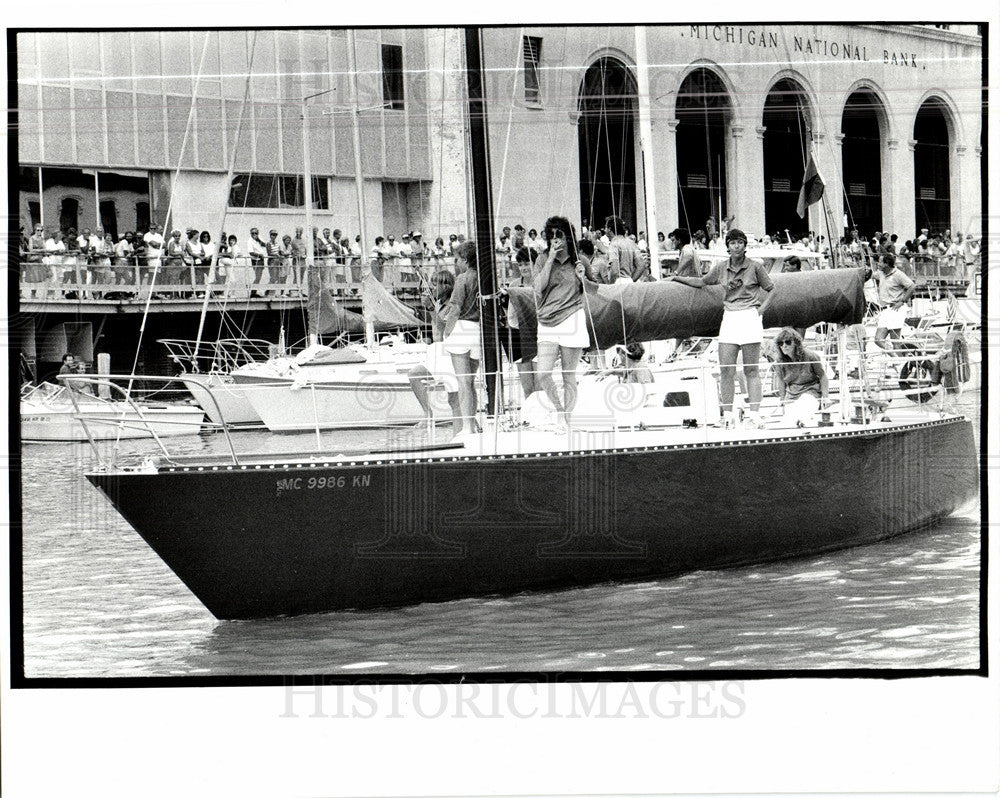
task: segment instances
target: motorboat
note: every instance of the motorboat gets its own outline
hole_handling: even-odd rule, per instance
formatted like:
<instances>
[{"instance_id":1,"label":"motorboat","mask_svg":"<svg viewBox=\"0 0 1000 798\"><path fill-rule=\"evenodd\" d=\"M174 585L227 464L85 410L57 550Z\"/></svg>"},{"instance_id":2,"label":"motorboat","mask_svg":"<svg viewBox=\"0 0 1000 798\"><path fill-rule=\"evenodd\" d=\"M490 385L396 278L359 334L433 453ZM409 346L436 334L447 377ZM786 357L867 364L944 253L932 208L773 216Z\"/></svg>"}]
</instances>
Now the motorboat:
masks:
<instances>
[{"instance_id":1,"label":"motorboat","mask_svg":"<svg viewBox=\"0 0 1000 798\"><path fill-rule=\"evenodd\" d=\"M21 441L26 442L83 442L89 440L112 440L178 436L196 434L201 431L205 413L197 406L175 402L133 401L112 401L87 392L75 383L61 385L45 382L22 391L20 407Z\"/></svg>"}]
</instances>

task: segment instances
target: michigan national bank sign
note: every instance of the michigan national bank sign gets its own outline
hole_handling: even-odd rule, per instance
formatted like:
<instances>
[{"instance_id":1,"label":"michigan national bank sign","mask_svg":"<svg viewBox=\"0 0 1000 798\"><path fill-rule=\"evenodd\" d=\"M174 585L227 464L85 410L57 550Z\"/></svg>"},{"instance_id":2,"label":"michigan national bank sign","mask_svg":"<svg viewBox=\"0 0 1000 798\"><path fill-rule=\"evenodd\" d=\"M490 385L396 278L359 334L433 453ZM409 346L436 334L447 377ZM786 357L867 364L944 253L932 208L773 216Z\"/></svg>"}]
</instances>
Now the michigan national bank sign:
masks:
<instances>
[{"instance_id":1,"label":"michigan national bank sign","mask_svg":"<svg viewBox=\"0 0 1000 798\"><path fill-rule=\"evenodd\" d=\"M887 65L918 68L918 54L912 50L882 49L869 55L868 45L854 43L849 40L824 38L792 33L791 54L867 62L878 60ZM787 31L781 28L777 29L723 25L692 25L687 33L681 32L681 37L688 37L698 40L710 41L752 48L788 50Z\"/></svg>"}]
</instances>

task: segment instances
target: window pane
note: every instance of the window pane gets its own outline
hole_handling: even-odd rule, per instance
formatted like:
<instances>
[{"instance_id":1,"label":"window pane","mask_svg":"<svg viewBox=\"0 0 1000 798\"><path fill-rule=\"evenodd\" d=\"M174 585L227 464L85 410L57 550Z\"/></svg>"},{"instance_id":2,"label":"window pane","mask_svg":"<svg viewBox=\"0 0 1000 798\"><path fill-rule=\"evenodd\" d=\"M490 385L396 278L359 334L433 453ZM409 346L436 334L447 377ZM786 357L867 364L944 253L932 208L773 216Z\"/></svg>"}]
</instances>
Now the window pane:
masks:
<instances>
[{"instance_id":1,"label":"window pane","mask_svg":"<svg viewBox=\"0 0 1000 798\"><path fill-rule=\"evenodd\" d=\"M383 100L387 108L394 110L403 110L404 106L403 85L403 66L402 45L390 45L382 44Z\"/></svg>"}]
</instances>

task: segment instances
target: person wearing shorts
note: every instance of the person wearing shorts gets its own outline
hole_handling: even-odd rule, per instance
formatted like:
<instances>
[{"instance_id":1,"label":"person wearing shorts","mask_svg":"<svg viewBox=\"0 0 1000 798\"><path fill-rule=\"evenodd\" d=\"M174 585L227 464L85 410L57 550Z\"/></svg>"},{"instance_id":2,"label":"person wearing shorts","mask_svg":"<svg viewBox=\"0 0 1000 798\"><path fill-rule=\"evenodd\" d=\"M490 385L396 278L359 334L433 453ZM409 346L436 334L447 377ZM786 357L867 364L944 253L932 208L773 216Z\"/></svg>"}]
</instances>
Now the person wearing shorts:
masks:
<instances>
[{"instance_id":1,"label":"person wearing shorts","mask_svg":"<svg viewBox=\"0 0 1000 798\"><path fill-rule=\"evenodd\" d=\"M537 257L533 269L533 282L537 311L538 386L544 390L567 426L576 400L576 372L583 350L591 344L586 322L583 283L585 268L578 256L574 231L566 217L553 216L546 221L544 229L548 250ZM563 390L561 398L552 377L556 358L561 360Z\"/></svg>"},{"instance_id":2,"label":"person wearing shorts","mask_svg":"<svg viewBox=\"0 0 1000 798\"><path fill-rule=\"evenodd\" d=\"M673 281L696 288L722 284L724 291L724 312L719 334L719 352L721 407L724 426L735 426L733 404L736 360L741 351L750 409L748 420L750 426L761 427L759 412L762 395L759 367L760 350L763 337L762 317L773 296L773 283L761 262L746 257L747 236L741 230L733 228L726 236L726 243L730 256L727 260L717 262L703 278L672 276Z\"/></svg>"},{"instance_id":3,"label":"person wearing shorts","mask_svg":"<svg viewBox=\"0 0 1000 798\"><path fill-rule=\"evenodd\" d=\"M775 338L777 358L774 370L780 399L786 418L798 426L812 426L815 422L815 416L828 398L828 377L819 355L805 348L798 331L790 327L784 327Z\"/></svg>"},{"instance_id":4,"label":"person wearing shorts","mask_svg":"<svg viewBox=\"0 0 1000 798\"><path fill-rule=\"evenodd\" d=\"M459 386L459 402L461 410L462 429L478 433L479 427L476 418L477 400L475 388L475 378L482 355L482 336L480 320L480 296L478 276L476 243L466 240L455 249L455 259L456 275L455 286L450 299L439 315L446 325L446 334L444 340L444 350L450 355Z\"/></svg>"},{"instance_id":5,"label":"person wearing shorts","mask_svg":"<svg viewBox=\"0 0 1000 798\"><path fill-rule=\"evenodd\" d=\"M445 325L440 316L441 311L451 298L455 284L455 277L450 271L441 270L432 275L430 289L421 299L428 314L431 326L432 342L428 347L425 363L414 366L408 374L411 386L428 419L433 420L433 402L429 393L431 389L444 388L452 414L453 429L456 434L462 430L462 411L459 399L459 385L450 356L445 350L443 339Z\"/></svg>"},{"instance_id":6,"label":"person wearing shorts","mask_svg":"<svg viewBox=\"0 0 1000 798\"><path fill-rule=\"evenodd\" d=\"M895 267L895 256L889 253L883 255L879 268L872 276L878 284L879 303L881 308L878 318L874 342L880 347L890 352L894 352L894 345L888 338L899 340L906 317L905 305L913 295L916 287L912 279Z\"/></svg>"}]
</instances>

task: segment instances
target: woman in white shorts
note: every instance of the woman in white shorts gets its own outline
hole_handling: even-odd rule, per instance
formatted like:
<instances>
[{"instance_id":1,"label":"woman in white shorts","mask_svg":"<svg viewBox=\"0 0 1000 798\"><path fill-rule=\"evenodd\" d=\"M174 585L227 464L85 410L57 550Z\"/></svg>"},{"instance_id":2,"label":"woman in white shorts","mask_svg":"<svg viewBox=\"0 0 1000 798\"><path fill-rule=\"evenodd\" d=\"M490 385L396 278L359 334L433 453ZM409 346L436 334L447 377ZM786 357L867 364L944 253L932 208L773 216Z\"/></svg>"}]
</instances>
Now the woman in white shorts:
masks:
<instances>
[{"instance_id":1,"label":"woman in white shorts","mask_svg":"<svg viewBox=\"0 0 1000 798\"><path fill-rule=\"evenodd\" d=\"M696 288L722 284L724 291L724 312L719 334L719 352L721 407L725 427L734 426L733 403L736 360L741 351L750 409L748 420L750 426L761 426L759 411L762 395L759 367L760 349L763 338L762 316L773 297L773 284L762 263L746 257L747 237L741 230L733 228L726 236L726 243L730 256L727 260L717 262L704 277L691 277L673 276L674 281Z\"/></svg>"},{"instance_id":2,"label":"woman in white shorts","mask_svg":"<svg viewBox=\"0 0 1000 798\"><path fill-rule=\"evenodd\" d=\"M453 294L455 279L451 272L441 269L432 276L429 296L424 294L423 303L430 315L432 342L428 348L425 363L413 367L408 375L411 386L428 419L433 418L438 393L431 395L430 390L444 388L452 413L453 428L456 433L462 430L462 410L459 401L459 386L450 355L445 351L444 338L444 323L440 317L440 311L448 302Z\"/></svg>"},{"instance_id":3,"label":"woman in white shorts","mask_svg":"<svg viewBox=\"0 0 1000 798\"><path fill-rule=\"evenodd\" d=\"M775 339L778 357L774 370L777 379L779 395L786 418L798 426L812 426L815 422L815 415L828 397L828 377L819 355L805 348L801 336L794 328L784 327Z\"/></svg>"},{"instance_id":4,"label":"woman in white shorts","mask_svg":"<svg viewBox=\"0 0 1000 798\"><path fill-rule=\"evenodd\" d=\"M479 427L476 417L477 401L474 381L482 355L482 335L480 321L480 295L478 277L476 244L471 241L464 241L455 250L456 276L455 286L450 299L439 315L446 325L444 350L450 355L459 386L459 402L461 409L462 429L478 433Z\"/></svg>"},{"instance_id":5,"label":"woman in white shorts","mask_svg":"<svg viewBox=\"0 0 1000 798\"><path fill-rule=\"evenodd\" d=\"M584 309L583 279L585 271L576 249L574 232L567 218L555 216L545 221L544 236L549 245L547 252L540 253L533 267L537 312L538 382L568 426L577 395L576 372L583 350L591 344ZM563 394L560 398L553 377L556 358L561 360L563 380Z\"/></svg>"}]
</instances>

